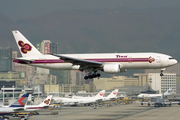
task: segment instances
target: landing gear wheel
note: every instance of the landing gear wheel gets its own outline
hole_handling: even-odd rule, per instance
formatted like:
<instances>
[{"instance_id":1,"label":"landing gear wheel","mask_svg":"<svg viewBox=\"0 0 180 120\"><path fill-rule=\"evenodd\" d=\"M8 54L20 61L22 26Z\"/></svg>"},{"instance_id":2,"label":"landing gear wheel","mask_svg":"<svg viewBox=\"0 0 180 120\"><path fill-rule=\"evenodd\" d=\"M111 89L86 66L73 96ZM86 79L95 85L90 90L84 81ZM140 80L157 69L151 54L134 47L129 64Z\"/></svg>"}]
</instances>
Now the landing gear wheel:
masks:
<instances>
[{"instance_id":1,"label":"landing gear wheel","mask_svg":"<svg viewBox=\"0 0 180 120\"><path fill-rule=\"evenodd\" d=\"M161 78L164 74L162 73L160 73Z\"/></svg>"},{"instance_id":2,"label":"landing gear wheel","mask_svg":"<svg viewBox=\"0 0 180 120\"><path fill-rule=\"evenodd\" d=\"M99 77L102 75L98 73L97 74L96 76Z\"/></svg>"},{"instance_id":3,"label":"landing gear wheel","mask_svg":"<svg viewBox=\"0 0 180 120\"><path fill-rule=\"evenodd\" d=\"M90 79L97 78L95 77L100 77L102 75L98 73L97 72L97 75L95 71L92 75L91 72L89 75L84 77L85 80Z\"/></svg>"},{"instance_id":4,"label":"landing gear wheel","mask_svg":"<svg viewBox=\"0 0 180 120\"><path fill-rule=\"evenodd\" d=\"M162 77L164 74L163 75L163 70L161 70L160 76Z\"/></svg>"},{"instance_id":5,"label":"landing gear wheel","mask_svg":"<svg viewBox=\"0 0 180 120\"><path fill-rule=\"evenodd\" d=\"M87 80L88 78L88 76L85 76L84 79Z\"/></svg>"}]
</instances>

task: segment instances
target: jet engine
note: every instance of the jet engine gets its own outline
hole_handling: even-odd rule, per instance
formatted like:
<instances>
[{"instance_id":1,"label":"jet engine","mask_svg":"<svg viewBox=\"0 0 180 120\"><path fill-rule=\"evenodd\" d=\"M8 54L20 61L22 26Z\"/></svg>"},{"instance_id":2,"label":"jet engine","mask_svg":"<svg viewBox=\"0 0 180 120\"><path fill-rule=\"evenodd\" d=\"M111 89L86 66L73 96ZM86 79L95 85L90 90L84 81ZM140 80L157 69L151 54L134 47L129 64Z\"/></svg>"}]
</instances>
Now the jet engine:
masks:
<instances>
[{"instance_id":1,"label":"jet engine","mask_svg":"<svg viewBox=\"0 0 180 120\"><path fill-rule=\"evenodd\" d=\"M113 74L114 73L120 73L121 72L120 68L120 64L116 63L112 63L108 64L104 64L103 69L104 72L107 73Z\"/></svg>"}]
</instances>

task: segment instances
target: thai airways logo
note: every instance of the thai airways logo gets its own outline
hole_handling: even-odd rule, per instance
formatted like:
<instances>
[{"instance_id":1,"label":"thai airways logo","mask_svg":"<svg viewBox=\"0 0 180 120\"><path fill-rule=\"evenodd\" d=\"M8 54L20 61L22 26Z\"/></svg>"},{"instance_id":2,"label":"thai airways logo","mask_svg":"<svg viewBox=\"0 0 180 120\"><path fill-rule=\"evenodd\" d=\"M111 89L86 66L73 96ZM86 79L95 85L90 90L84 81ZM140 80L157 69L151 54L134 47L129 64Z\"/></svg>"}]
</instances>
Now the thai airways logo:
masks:
<instances>
[{"instance_id":1,"label":"thai airways logo","mask_svg":"<svg viewBox=\"0 0 180 120\"><path fill-rule=\"evenodd\" d=\"M115 95L118 93L115 91L112 93Z\"/></svg>"},{"instance_id":2,"label":"thai airways logo","mask_svg":"<svg viewBox=\"0 0 180 120\"><path fill-rule=\"evenodd\" d=\"M21 48L21 52L25 54L29 51L33 50L32 49L32 45L31 47L28 43L24 43L23 41L18 41L18 44Z\"/></svg>"},{"instance_id":3,"label":"thai airways logo","mask_svg":"<svg viewBox=\"0 0 180 120\"><path fill-rule=\"evenodd\" d=\"M150 56L149 59L149 63L151 63L155 61L155 59Z\"/></svg>"},{"instance_id":4,"label":"thai airways logo","mask_svg":"<svg viewBox=\"0 0 180 120\"><path fill-rule=\"evenodd\" d=\"M50 99L44 101L45 104L49 104L50 100Z\"/></svg>"},{"instance_id":5,"label":"thai airways logo","mask_svg":"<svg viewBox=\"0 0 180 120\"><path fill-rule=\"evenodd\" d=\"M100 92L100 96L103 96L105 94L102 92Z\"/></svg>"}]
</instances>

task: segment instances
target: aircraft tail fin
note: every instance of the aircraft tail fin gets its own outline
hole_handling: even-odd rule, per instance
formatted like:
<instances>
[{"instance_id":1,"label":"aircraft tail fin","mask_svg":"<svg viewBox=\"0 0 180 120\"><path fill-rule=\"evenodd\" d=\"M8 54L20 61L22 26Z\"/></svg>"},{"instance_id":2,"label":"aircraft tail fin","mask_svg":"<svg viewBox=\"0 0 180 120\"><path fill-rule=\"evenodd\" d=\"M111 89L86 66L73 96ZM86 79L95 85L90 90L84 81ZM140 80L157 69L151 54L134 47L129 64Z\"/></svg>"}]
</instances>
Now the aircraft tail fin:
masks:
<instances>
[{"instance_id":1,"label":"aircraft tail fin","mask_svg":"<svg viewBox=\"0 0 180 120\"><path fill-rule=\"evenodd\" d=\"M107 97L112 98L112 97L116 97L118 92L118 89L116 89L110 93Z\"/></svg>"},{"instance_id":2,"label":"aircraft tail fin","mask_svg":"<svg viewBox=\"0 0 180 120\"><path fill-rule=\"evenodd\" d=\"M20 98L8 107L24 107L27 101L29 94L27 93L25 94L24 94L20 97L22 98Z\"/></svg>"},{"instance_id":3,"label":"aircraft tail fin","mask_svg":"<svg viewBox=\"0 0 180 120\"><path fill-rule=\"evenodd\" d=\"M50 95L40 104L38 105L41 106L49 106L51 102L51 100L53 96L51 95Z\"/></svg>"},{"instance_id":4,"label":"aircraft tail fin","mask_svg":"<svg viewBox=\"0 0 180 120\"><path fill-rule=\"evenodd\" d=\"M37 56L42 55L28 40L18 31L16 30L11 32L13 33L13 34L16 41L18 47L23 58L24 57L33 56Z\"/></svg>"},{"instance_id":5,"label":"aircraft tail fin","mask_svg":"<svg viewBox=\"0 0 180 120\"><path fill-rule=\"evenodd\" d=\"M95 97L97 97L95 98L103 97L104 93L105 95L105 90L100 91Z\"/></svg>"},{"instance_id":6,"label":"aircraft tail fin","mask_svg":"<svg viewBox=\"0 0 180 120\"><path fill-rule=\"evenodd\" d=\"M172 89L170 88L163 94L166 95L170 95L172 93Z\"/></svg>"}]
</instances>

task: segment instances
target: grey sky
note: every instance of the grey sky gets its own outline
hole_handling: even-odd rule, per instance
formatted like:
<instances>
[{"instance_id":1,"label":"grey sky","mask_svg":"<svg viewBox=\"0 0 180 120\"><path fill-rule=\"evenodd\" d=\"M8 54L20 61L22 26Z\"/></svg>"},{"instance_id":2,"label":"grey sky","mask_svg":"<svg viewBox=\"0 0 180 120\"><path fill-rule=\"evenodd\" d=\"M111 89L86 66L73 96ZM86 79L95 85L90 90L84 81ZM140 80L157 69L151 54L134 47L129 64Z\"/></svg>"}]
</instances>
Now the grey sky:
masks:
<instances>
[{"instance_id":1,"label":"grey sky","mask_svg":"<svg viewBox=\"0 0 180 120\"><path fill-rule=\"evenodd\" d=\"M88 9L107 8L115 8L121 6L126 6L134 8L139 8L139 9L143 8L154 7L160 7L180 5L180 1L178 0L172 0L174 1L168 0L1 0L0 3L0 14L2 14L10 18L15 21L23 18L34 17L40 16L53 12L57 10L64 9Z\"/></svg>"}]
</instances>

